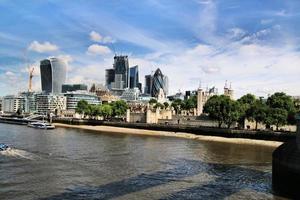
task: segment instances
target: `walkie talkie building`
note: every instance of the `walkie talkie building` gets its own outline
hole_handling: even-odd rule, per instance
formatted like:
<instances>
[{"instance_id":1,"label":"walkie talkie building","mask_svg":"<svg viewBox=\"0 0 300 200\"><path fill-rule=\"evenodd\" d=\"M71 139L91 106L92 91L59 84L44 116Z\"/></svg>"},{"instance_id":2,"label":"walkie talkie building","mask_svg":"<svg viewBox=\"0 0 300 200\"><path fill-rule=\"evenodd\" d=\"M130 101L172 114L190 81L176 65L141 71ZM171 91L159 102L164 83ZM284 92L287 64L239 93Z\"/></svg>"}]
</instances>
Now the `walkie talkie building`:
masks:
<instances>
[{"instance_id":1,"label":"walkie talkie building","mask_svg":"<svg viewBox=\"0 0 300 200\"><path fill-rule=\"evenodd\" d=\"M62 85L65 83L66 79L67 64L62 60L58 58L52 58L48 59L45 59L41 61L40 62L41 84L43 92L48 93L58 94L62 92Z\"/></svg>"}]
</instances>

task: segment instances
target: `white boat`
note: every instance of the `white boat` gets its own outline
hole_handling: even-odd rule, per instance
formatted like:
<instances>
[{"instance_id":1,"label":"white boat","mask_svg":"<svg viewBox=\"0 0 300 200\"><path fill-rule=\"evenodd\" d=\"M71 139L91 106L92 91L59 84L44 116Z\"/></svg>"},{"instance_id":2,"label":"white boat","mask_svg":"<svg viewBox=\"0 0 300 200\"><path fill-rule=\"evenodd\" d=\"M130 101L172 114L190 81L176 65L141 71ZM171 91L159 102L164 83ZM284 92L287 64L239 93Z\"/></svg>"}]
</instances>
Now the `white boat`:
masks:
<instances>
[{"instance_id":1,"label":"white boat","mask_svg":"<svg viewBox=\"0 0 300 200\"><path fill-rule=\"evenodd\" d=\"M54 129L55 127L55 126L49 123L40 121L38 122L34 122L28 123L29 128L30 127L42 129Z\"/></svg>"},{"instance_id":2,"label":"white boat","mask_svg":"<svg viewBox=\"0 0 300 200\"><path fill-rule=\"evenodd\" d=\"M9 150L12 148L7 145L2 143L0 143L0 151L4 151Z\"/></svg>"}]
</instances>

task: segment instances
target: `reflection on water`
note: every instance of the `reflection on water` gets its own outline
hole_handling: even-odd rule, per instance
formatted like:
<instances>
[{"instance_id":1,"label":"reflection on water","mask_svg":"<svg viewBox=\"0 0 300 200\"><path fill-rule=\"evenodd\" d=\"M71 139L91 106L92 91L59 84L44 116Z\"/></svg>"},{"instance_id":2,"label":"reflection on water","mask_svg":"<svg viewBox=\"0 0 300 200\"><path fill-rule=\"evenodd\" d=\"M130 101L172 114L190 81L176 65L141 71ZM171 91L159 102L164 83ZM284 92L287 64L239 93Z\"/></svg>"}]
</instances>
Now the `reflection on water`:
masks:
<instances>
[{"instance_id":1,"label":"reflection on water","mask_svg":"<svg viewBox=\"0 0 300 200\"><path fill-rule=\"evenodd\" d=\"M0 155L0 199L225 199L277 199L271 192L271 154L273 149L268 147L239 145L205 142L173 138L146 137L114 134L102 134L80 130L59 128L52 131L40 130L19 126L0 124L0 141L15 146L14 154L4 153Z\"/></svg>"}]
</instances>

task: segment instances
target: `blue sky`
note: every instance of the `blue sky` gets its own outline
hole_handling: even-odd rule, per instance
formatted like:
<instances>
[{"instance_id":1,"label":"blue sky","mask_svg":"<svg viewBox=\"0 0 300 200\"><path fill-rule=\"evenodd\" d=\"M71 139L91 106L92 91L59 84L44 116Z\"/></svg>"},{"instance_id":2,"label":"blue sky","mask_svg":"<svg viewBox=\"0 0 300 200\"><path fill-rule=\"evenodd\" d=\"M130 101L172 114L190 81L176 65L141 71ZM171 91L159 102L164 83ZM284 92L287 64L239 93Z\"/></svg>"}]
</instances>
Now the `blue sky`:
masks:
<instances>
[{"instance_id":1,"label":"blue sky","mask_svg":"<svg viewBox=\"0 0 300 200\"><path fill-rule=\"evenodd\" d=\"M250 92L260 96L265 96L276 91L283 91L291 95L300 95L300 29L299 25L300 17L300 0L253 0L249 1L227 0L146 0L142 1L130 0L66 0L62 1L54 0L43 1L39 0L0 0L0 95L14 94L22 90L27 90L28 80L28 66L35 66L34 89L40 91L39 60L53 55L67 60L69 66L67 79L69 83L104 83L104 70L112 66L114 52L129 55L130 66L139 65L140 71L140 78L143 84L145 74L149 74L158 67L169 77L170 92L174 92L195 89L201 84L203 88L217 86L220 94L226 80L231 83L237 97Z\"/></svg>"}]
</instances>

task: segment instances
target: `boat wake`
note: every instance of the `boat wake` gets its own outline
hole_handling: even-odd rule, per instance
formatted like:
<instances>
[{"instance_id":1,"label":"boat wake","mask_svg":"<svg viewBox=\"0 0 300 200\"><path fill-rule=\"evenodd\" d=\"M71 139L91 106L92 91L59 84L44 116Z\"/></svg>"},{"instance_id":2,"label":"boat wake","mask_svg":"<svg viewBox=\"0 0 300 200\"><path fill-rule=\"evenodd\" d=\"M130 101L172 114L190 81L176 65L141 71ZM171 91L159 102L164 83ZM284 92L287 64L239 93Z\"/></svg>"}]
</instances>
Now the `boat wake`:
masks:
<instances>
[{"instance_id":1,"label":"boat wake","mask_svg":"<svg viewBox=\"0 0 300 200\"><path fill-rule=\"evenodd\" d=\"M32 160L40 159L40 157L32 153L22 150L16 149L10 149L12 148L8 149L4 151L0 151L0 155L8 156L10 157L21 158L25 159Z\"/></svg>"}]
</instances>

